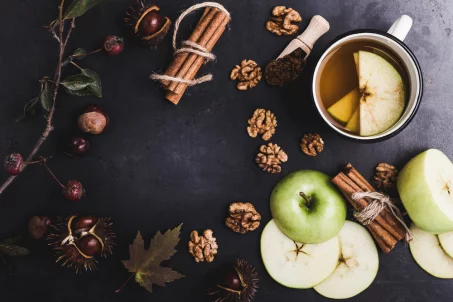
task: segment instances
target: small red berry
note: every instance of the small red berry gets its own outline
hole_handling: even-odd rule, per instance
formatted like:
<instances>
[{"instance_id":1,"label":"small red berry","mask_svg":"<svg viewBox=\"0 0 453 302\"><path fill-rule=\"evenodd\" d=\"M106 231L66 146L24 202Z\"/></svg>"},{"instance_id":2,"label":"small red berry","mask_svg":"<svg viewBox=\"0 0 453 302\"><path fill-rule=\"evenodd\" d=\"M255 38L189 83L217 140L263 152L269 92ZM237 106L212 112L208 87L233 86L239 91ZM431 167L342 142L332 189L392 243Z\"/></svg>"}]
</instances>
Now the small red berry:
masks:
<instances>
[{"instance_id":1,"label":"small red berry","mask_svg":"<svg viewBox=\"0 0 453 302\"><path fill-rule=\"evenodd\" d=\"M17 175L23 170L24 166L23 161L23 157L18 153L13 153L9 155L5 159L4 163L4 167L7 172L11 175Z\"/></svg>"},{"instance_id":2,"label":"small red berry","mask_svg":"<svg viewBox=\"0 0 453 302\"><path fill-rule=\"evenodd\" d=\"M73 137L70 144L71 150L73 154L81 156L86 155L89 149L89 142L86 138L80 137Z\"/></svg>"},{"instance_id":3,"label":"small red berry","mask_svg":"<svg viewBox=\"0 0 453 302\"><path fill-rule=\"evenodd\" d=\"M74 180L69 180L66 186L63 190L64 197L68 200L73 201L77 201L81 199L85 192L82 185L80 181Z\"/></svg>"},{"instance_id":4,"label":"small red berry","mask_svg":"<svg viewBox=\"0 0 453 302\"><path fill-rule=\"evenodd\" d=\"M103 47L105 51L106 51L108 55L113 56L119 55L123 50L124 48L124 42L122 38L115 36L108 35L105 40Z\"/></svg>"}]
</instances>

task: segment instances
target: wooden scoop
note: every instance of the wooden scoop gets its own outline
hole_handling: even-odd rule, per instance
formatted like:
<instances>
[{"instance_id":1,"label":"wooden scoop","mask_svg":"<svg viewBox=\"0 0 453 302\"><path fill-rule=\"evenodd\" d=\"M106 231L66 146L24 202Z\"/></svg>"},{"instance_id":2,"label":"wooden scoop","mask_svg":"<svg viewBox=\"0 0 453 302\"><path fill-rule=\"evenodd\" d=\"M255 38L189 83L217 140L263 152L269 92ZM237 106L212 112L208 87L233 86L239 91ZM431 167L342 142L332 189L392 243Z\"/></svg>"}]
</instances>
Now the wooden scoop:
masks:
<instances>
[{"instance_id":1,"label":"wooden scoop","mask_svg":"<svg viewBox=\"0 0 453 302\"><path fill-rule=\"evenodd\" d=\"M314 44L318 39L330 29L330 26L327 20L320 16L316 14L311 20L308 26L304 32L296 38L292 40L289 44L279 56L278 59L280 59L285 56L291 53L300 47L306 54L306 58L310 53Z\"/></svg>"}]
</instances>

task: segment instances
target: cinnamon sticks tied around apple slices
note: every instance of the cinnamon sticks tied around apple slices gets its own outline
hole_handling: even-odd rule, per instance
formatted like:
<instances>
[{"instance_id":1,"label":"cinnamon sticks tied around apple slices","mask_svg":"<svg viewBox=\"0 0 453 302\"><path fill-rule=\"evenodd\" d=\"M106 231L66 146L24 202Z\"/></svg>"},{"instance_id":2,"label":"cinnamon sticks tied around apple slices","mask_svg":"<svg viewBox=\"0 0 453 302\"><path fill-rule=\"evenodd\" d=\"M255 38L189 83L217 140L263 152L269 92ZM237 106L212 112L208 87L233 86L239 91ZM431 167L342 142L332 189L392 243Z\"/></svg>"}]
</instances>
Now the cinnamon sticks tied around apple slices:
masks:
<instances>
[{"instance_id":1,"label":"cinnamon sticks tied around apple slices","mask_svg":"<svg viewBox=\"0 0 453 302\"><path fill-rule=\"evenodd\" d=\"M211 52L217 42L225 30L230 20L230 15L226 9L218 3L207 2L195 5L183 12L176 22L173 39L173 47L175 51L173 60L167 68L163 75L151 75L152 79L160 81L167 91L165 97L174 104L178 104L188 86L199 84L208 81L212 80L212 75L207 75L197 79L194 79L197 73L205 61L214 59L215 57ZM181 43L181 48L177 49L176 42L176 37L180 23L186 15L202 7L206 7L196 27L187 40Z\"/></svg>"},{"instance_id":2,"label":"cinnamon sticks tied around apple slices","mask_svg":"<svg viewBox=\"0 0 453 302\"><path fill-rule=\"evenodd\" d=\"M383 252L388 253L396 246L397 242L403 239L410 240L411 238L409 230L402 219L398 209L393 205L388 197L377 192L365 178L349 163L344 167L343 171L334 177L332 181L340 190L352 206L356 212L355 216L360 222L366 226ZM365 215L367 219L363 218L365 211L366 214L375 212L372 216ZM381 199L377 200L369 197L376 196Z\"/></svg>"}]
</instances>

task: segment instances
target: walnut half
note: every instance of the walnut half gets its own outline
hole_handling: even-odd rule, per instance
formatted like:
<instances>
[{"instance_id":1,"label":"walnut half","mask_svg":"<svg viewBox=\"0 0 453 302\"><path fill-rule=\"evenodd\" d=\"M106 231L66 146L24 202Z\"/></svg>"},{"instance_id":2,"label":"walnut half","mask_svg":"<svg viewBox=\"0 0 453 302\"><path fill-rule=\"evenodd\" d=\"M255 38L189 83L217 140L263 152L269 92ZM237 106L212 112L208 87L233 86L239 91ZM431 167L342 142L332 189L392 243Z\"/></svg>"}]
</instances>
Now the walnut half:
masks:
<instances>
[{"instance_id":1,"label":"walnut half","mask_svg":"<svg viewBox=\"0 0 453 302\"><path fill-rule=\"evenodd\" d=\"M237 89L242 91L247 90L256 86L262 78L262 73L261 69L255 61L251 60L243 60L240 65L236 65L232 71L230 75L230 79L239 81L237 85Z\"/></svg>"},{"instance_id":2,"label":"walnut half","mask_svg":"<svg viewBox=\"0 0 453 302\"><path fill-rule=\"evenodd\" d=\"M281 172L281 163L288 162L288 156L277 144L269 143L267 146L263 144L260 148L260 152L257 155L255 160L258 165L263 171L274 174Z\"/></svg>"},{"instance_id":3,"label":"walnut half","mask_svg":"<svg viewBox=\"0 0 453 302\"><path fill-rule=\"evenodd\" d=\"M323 151L324 147L324 142L320 135L316 133L309 133L304 135L302 139L300 144L302 152L307 155L310 156L314 157L315 156L319 153Z\"/></svg>"},{"instance_id":4,"label":"walnut half","mask_svg":"<svg viewBox=\"0 0 453 302\"><path fill-rule=\"evenodd\" d=\"M194 258L196 262L204 262L202 261L211 262L214 260L214 257L217 253L218 249L218 245L214 236L213 238L213 231L209 229L204 231L202 236L199 236L198 232L195 229L190 235L190 240L188 244L189 252Z\"/></svg>"},{"instance_id":5,"label":"walnut half","mask_svg":"<svg viewBox=\"0 0 453 302\"><path fill-rule=\"evenodd\" d=\"M286 35L284 36L296 34L299 28L298 26L293 23L298 23L302 21L302 18L298 12L291 8L287 8L284 6L275 6L272 12L272 17L267 21L266 26L267 30L279 36Z\"/></svg>"},{"instance_id":6,"label":"walnut half","mask_svg":"<svg viewBox=\"0 0 453 302\"><path fill-rule=\"evenodd\" d=\"M270 110L260 109L260 108L255 110L252 116L248 121L247 131L250 137L255 138L259 135L262 135L262 140L268 141L276 131L277 124L277 120L274 114Z\"/></svg>"},{"instance_id":7,"label":"walnut half","mask_svg":"<svg viewBox=\"0 0 453 302\"><path fill-rule=\"evenodd\" d=\"M260 224L261 216L256 210L251 203L234 202L229 207L229 217L226 218L225 222L226 226L235 232L245 234L246 232L256 230Z\"/></svg>"},{"instance_id":8,"label":"walnut half","mask_svg":"<svg viewBox=\"0 0 453 302\"><path fill-rule=\"evenodd\" d=\"M374 184L375 184L377 189L385 192L390 190L395 189L397 180L399 175L397 168L390 164L386 163L379 163L377 167L375 169L375 173L373 179Z\"/></svg>"}]
</instances>

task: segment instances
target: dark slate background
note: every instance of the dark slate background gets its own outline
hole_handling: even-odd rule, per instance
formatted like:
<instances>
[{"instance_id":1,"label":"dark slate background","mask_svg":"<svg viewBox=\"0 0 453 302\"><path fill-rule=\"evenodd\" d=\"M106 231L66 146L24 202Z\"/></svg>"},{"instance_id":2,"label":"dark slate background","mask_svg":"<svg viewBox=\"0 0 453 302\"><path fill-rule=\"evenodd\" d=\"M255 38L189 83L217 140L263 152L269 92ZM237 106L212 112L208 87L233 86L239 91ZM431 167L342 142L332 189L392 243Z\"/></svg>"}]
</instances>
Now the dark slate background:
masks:
<instances>
[{"instance_id":1,"label":"dark slate background","mask_svg":"<svg viewBox=\"0 0 453 302\"><path fill-rule=\"evenodd\" d=\"M261 229L244 236L233 233L222 224L232 201L251 201L263 215L263 226L270 218L268 198L273 187L284 175L299 169L316 169L333 176L348 160L369 177L379 161L392 163L401 168L411 157L428 148L439 148L453 158L451 138L453 112L451 86L453 74L451 25L453 6L449 0L396 0L386 1L356 0L256 1L220 0L232 13L231 29L220 40L214 51L219 59L203 68L203 73L213 72L215 81L192 88L177 107L163 99L163 90L148 79L150 72L165 69L171 57L170 36L161 44L160 51L151 51L138 45L125 28L122 20L129 1L110 0L79 18L68 51L81 47L92 49L98 48L106 34L126 36L126 49L118 58L96 55L81 62L84 67L96 70L102 78L105 93L101 101L88 97L80 98L59 94L54 132L39 154L54 157L49 164L62 180L80 179L87 189L87 196L77 203L65 202L58 187L44 170L37 166L28 168L0 198L0 239L23 233L30 215L65 215L76 212L112 217L118 237L114 255L100 261L98 272L79 275L54 263L54 258L44 242L25 243L33 250L29 257L9 261L16 269L9 275L4 265L0 264L0 301L96 302L103 301L205 301L206 278L211 271L229 259L244 258L254 265L261 276L260 289L256 301L326 301L314 291L288 289L274 282L266 272L260 258L259 241ZM315 62L322 48L336 36L350 30L365 28L385 30L404 12L414 17L414 26L406 41L418 58L424 71L425 94L418 114L407 128L397 136L382 143L364 144L349 141L335 134L320 118L310 96L310 79ZM0 2L0 39L0 155L13 151L28 153L45 126L42 114L17 125L15 120L26 101L37 95L39 78L54 72L58 45L43 27L56 17L58 0L17 0ZM274 36L265 30L265 22L273 6L281 4L293 7L303 15L302 29L314 14L321 14L329 20L332 29L316 45L303 76L288 89L270 88L263 83L248 92L238 92L228 77L231 68L243 59L253 59L262 65L279 53L292 38ZM407 247L400 243L390 255L380 255L380 270L372 286L352 301L451 301L452 281L432 278L415 264ZM132 282L118 294L113 293L130 275L119 261L128 258L128 246L139 229L148 241L156 231L174 227L184 222L177 254L167 264L188 276L164 288L156 287L153 295ZM247 119L258 106L272 110L278 118L277 132L272 141L282 146L290 156L280 175L266 174L255 166L254 156L262 140L249 138L245 130ZM77 133L76 118L84 106L94 102L103 105L111 118L110 127L101 135L91 138L92 150L88 157L71 159L64 155L60 147L73 133ZM190 230L212 228L221 247L213 264L195 263L186 250ZM326 141L325 151L315 159L302 155L298 143L304 132L318 131ZM179 0L156 1L173 20L194 1ZM182 36L187 36L197 17L192 17L183 24ZM64 74L77 72L73 67L67 67Z\"/></svg>"}]
</instances>

